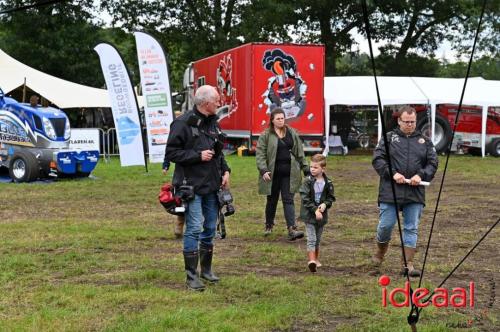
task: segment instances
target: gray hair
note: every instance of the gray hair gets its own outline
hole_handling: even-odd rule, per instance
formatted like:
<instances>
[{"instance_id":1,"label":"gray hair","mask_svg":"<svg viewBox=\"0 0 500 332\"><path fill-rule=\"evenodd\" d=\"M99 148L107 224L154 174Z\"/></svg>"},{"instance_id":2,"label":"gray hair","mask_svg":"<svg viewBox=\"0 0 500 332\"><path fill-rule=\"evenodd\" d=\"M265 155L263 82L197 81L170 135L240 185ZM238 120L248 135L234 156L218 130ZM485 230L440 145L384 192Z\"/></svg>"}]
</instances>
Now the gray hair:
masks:
<instances>
[{"instance_id":1,"label":"gray hair","mask_svg":"<svg viewBox=\"0 0 500 332\"><path fill-rule=\"evenodd\" d=\"M209 85L204 85L199 87L196 91L194 98L194 104L197 106L209 101L215 96L216 92L215 88Z\"/></svg>"}]
</instances>

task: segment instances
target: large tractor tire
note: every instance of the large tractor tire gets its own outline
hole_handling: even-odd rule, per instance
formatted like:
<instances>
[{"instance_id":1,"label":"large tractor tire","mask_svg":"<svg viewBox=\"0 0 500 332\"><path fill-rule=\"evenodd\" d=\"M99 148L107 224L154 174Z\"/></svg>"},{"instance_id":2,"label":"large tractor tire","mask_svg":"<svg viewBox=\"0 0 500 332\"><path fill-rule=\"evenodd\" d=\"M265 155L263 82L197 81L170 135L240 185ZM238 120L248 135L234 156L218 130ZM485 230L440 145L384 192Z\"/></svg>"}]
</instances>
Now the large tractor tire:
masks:
<instances>
[{"instance_id":1,"label":"large tractor tire","mask_svg":"<svg viewBox=\"0 0 500 332\"><path fill-rule=\"evenodd\" d=\"M40 173L39 166L38 162L33 154L25 151L17 151L13 156L10 161L9 166L9 174L11 178L14 182L29 182L35 180L39 177Z\"/></svg>"},{"instance_id":2,"label":"large tractor tire","mask_svg":"<svg viewBox=\"0 0 500 332\"><path fill-rule=\"evenodd\" d=\"M500 157L500 138L493 139L489 146L489 154L495 157Z\"/></svg>"},{"instance_id":3,"label":"large tractor tire","mask_svg":"<svg viewBox=\"0 0 500 332\"><path fill-rule=\"evenodd\" d=\"M452 136L452 132L451 127L446 118L436 112L435 127L435 147L437 152L440 153L446 152L447 149ZM422 117L418 122L417 127L422 133L424 135L431 138L431 124L426 117Z\"/></svg>"}]
</instances>

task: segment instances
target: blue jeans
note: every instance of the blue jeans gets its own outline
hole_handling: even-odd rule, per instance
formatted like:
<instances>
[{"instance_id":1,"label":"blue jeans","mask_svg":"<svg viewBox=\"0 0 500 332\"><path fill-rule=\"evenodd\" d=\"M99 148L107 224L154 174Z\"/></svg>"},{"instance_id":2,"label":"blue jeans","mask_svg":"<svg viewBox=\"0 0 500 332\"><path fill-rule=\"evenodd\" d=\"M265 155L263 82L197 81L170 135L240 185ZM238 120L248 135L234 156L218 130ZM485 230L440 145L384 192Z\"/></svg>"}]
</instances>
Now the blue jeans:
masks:
<instances>
[{"instance_id":1,"label":"blue jeans","mask_svg":"<svg viewBox=\"0 0 500 332\"><path fill-rule=\"evenodd\" d=\"M198 195L196 194L194 199L188 202L188 206L185 212L185 221L186 227L183 240L184 252L189 252L198 251L199 242L202 242L207 245L212 245L212 241L215 235L219 208L216 192L215 192L204 195Z\"/></svg>"},{"instance_id":2,"label":"blue jeans","mask_svg":"<svg viewBox=\"0 0 500 332\"><path fill-rule=\"evenodd\" d=\"M423 208L423 204L419 203L410 203L397 206L402 210L403 220L403 242L405 247L417 248L416 247L418 232L418 226ZM395 205L388 203L380 203L379 210L379 223L377 229L377 241L380 243L386 243L390 241L393 228L397 221Z\"/></svg>"}]
</instances>

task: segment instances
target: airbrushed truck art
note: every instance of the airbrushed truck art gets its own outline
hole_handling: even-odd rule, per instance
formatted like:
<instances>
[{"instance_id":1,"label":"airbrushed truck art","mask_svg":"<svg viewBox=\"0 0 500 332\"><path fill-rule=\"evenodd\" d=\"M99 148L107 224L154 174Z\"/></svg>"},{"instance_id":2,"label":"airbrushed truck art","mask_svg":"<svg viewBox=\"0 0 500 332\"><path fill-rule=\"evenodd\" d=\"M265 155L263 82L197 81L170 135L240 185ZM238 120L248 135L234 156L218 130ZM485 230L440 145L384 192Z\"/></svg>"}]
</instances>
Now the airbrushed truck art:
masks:
<instances>
[{"instance_id":1,"label":"airbrushed truck art","mask_svg":"<svg viewBox=\"0 0 500 332\"><path fill-rule=\"evenodd\" d=\"M71 133L69 120L65 113L58 109L51 107L31 106L25 103L19 103L15 99L6 97L0 88L0 167L8 168L11 179L15 182L29 182L40 178L55 177L87 177L94 170L99 158L99 150L75 150L69 148L69 141Z\"/></svg>"},{"instance_id":2,"label":"airbrushed truck art","mask_svg":"<svg viewBox=\"0 0 500 332\"><path fill-rule=\"evenodd\" d=\"M274 108L279 107L284 110L288 125L297 130L304 141L304 151L320 152L325 129L324 114L324 68L325 50L323 45L299 44L249 43L193 62L186 69L184 76L185 99L184 110L191 109L193 104L194 92L201 85L207 84L217 87L221 100L221 110L218 114L220 125L229 140L242 138L250 141L250 149L254 150L259 136L269 125L269 115Z\"/></svg>"}]
</instances>

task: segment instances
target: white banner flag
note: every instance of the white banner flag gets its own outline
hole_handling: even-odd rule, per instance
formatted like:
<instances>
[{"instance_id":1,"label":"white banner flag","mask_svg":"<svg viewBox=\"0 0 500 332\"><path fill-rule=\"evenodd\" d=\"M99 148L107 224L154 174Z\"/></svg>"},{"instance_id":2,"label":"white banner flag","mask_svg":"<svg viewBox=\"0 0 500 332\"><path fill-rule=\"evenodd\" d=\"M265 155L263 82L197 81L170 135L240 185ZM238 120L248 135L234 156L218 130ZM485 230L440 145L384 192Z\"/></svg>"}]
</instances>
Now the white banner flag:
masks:
<instances>
[{"instance_id":1,"label":"white banner flag","mask_svg":"<svg viewBox=\"0 0 500 332\"><path fill-rule=\"evenodd\" d=\"M140 74L141 80L142 94L144 98L145 119L149 146L149 159L151 163L158 162L163 162L170 125L173 120L173 113L171 101L171 95L168 69L165 55L161 46L154 38L147 34L140 32L135 32Z\"/></svg>"},{"instance_id":2,"label":"white banner flag","mask_svg":"<svg viewBox=\"0 0 500 332\"><path fill-rule=\"evenodd\" d=\"M98 53L111 103L116 132L120 153L121 166L141 165L145 165L144 153L141 129L138 113L137 104L134 93L127 70L120 55L114 47L105 43L100 43L93 49Z\"/></svg>"}]
</instances>

